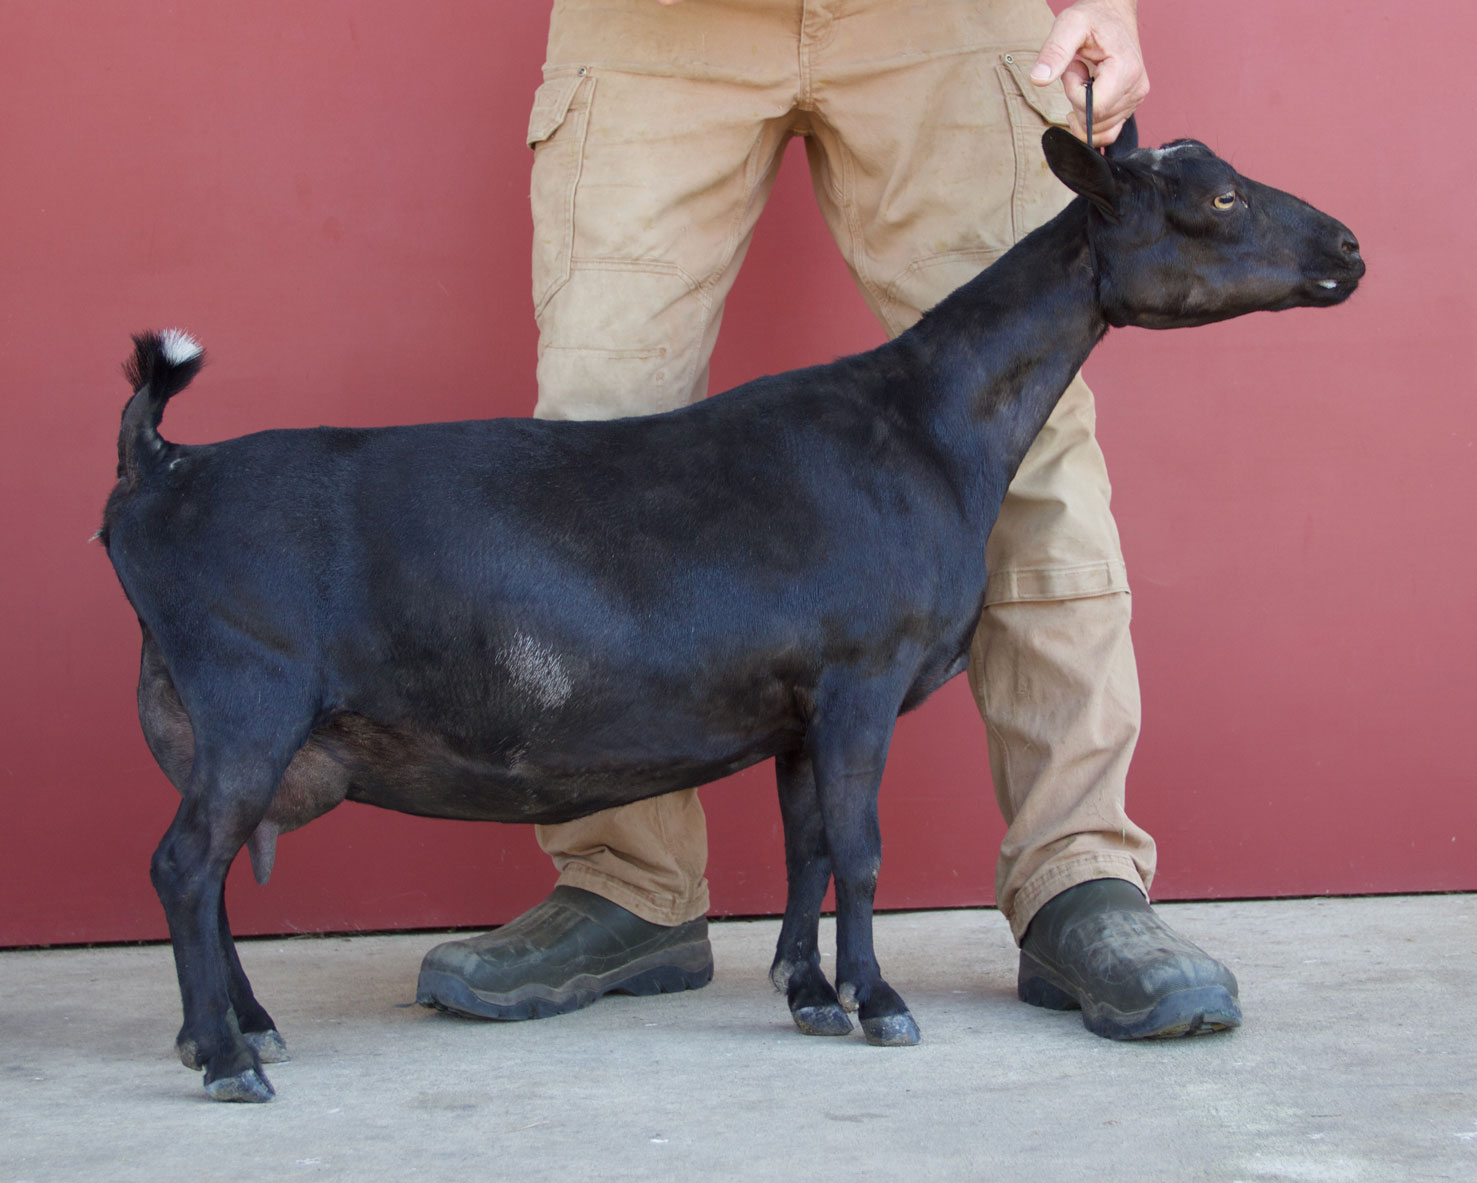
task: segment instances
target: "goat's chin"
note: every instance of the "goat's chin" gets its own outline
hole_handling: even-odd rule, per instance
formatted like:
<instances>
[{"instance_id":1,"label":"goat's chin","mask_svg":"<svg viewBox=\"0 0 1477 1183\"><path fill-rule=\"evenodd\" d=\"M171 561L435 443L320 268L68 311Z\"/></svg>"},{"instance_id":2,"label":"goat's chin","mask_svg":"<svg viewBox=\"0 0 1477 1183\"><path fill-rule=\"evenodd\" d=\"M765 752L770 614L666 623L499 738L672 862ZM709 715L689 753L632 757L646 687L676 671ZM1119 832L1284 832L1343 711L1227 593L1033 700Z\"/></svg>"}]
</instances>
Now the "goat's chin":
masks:
<instances>
[{"instance_id":1,"label":"goat's chin","mask_svg":"<svg viewBox=\"0 0 1477 1183\"><path fill-rule=\"evenodd\" d=\"M1214 312L1192 311L1182 309L1149 311L1139 310L1120 319L1110 319L1109 323L1115 327L1129 326L1157 330L1188 328L1198 327L1238 317L1250 312L1261 310L1261 306L1253 306L1242 309L1232 310L1221 309ZM1278 307L1293 307L1293 302Z\"/></svg>"}]
</instances>

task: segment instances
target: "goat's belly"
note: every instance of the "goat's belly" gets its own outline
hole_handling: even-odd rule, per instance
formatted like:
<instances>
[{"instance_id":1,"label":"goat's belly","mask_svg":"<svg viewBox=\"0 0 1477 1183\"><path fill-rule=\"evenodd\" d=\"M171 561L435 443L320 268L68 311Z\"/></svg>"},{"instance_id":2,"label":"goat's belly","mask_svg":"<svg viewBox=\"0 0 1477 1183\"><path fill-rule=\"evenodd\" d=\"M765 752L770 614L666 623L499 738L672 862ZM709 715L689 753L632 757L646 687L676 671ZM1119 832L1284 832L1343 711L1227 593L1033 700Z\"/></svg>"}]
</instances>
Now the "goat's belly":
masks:
<instances>
[{"instance_id":1,"label":"goat's belly","mask_svg":"<svg viewBox=\"0 0 1477 1183\"><path fill-rule=\"evenodd\" d=\"M347 799L410 814L451 819L521 823L551 823L571 820L618 805L711 782L774 755L786 745L777 737L756 737L746 744L712 745L694 753L639 751L609 753L599 759L573 759L559 748L524 741L509 746L505 752L479 756L460 754L441 737L379 725L357 716L344 716L314 734L307 745L329 755L347 779Z\"/></svg>"}]
</instances>

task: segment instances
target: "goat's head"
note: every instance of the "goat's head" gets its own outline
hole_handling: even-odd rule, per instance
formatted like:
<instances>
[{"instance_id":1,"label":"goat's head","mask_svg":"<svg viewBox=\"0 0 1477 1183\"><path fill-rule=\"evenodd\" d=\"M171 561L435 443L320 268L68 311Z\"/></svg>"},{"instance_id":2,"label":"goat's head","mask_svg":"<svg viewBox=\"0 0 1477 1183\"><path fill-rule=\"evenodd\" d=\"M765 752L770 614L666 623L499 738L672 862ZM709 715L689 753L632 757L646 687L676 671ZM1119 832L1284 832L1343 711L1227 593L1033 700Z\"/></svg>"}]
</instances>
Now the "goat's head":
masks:
<instances>
[{"instance_id":1,"label":"goat's head","mask_svg":"<svg viewBox=\"0 0 1477 1183\"><path fill-rule=\"evenodd\" d=\"M1108 324L1163 328L1199 325L1255 311L1338 304L1349 297L1366 269L1356 239L1343 224L1289 194L1242 176L1197 140L1178 140L1158 149L1138 149L1132 127L1103 156L1055 127L1042 140L1048 162L1056 176L1090 203L1089 232L1099 273L1099 295Z\"/></svg>"}]
</instances>

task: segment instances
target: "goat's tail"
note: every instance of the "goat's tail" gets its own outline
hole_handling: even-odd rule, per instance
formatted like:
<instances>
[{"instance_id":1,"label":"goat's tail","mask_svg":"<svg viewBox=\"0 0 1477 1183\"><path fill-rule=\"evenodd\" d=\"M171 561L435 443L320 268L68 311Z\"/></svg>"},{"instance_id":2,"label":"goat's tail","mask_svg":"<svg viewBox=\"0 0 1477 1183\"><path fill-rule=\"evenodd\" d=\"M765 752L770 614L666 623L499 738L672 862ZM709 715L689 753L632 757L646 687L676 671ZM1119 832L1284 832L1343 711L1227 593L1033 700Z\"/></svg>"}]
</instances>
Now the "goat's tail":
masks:
<instances>
[{"instance_id":1,"label":"goat's tail","mask_svg":"<svg viewBox=\"0 0 1477 1183\"><path fill-rule=\"evenodd\" d=\"M118 447L118 478L130 486L162 457L168 445L157 432L166 403L189 384L204 363L204 351L198 342L180 329L134 335L134 354L124 363L124 374L135 392L123 411Z\"/></svg>"}]
</instances>

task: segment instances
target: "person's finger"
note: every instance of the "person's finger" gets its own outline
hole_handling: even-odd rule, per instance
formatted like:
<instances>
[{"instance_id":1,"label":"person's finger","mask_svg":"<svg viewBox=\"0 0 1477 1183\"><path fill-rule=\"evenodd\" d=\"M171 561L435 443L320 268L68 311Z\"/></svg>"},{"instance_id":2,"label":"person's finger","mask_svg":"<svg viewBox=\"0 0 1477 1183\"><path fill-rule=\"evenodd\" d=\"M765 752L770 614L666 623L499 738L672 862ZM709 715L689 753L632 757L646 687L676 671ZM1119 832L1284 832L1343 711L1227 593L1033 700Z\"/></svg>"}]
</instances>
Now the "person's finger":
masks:
<instances>
[{"instance_id":1,"label":"person's finger","mask_svg":"<svg viewBox=\"0 0 1477 1183\"><path fill-rule=\"evenodd\" d=\"M1086 139L1086 83L1090 77L1093 82L1094 143L1106 144L1115 141L1120 128L1148 93L1148 81L1140 61L1110 58L1090 64L1079 57L1070 64L1061 76L1061 83L1072 109L1068 128L1081 139Z\"/></svg>"}]
</instances>

